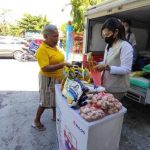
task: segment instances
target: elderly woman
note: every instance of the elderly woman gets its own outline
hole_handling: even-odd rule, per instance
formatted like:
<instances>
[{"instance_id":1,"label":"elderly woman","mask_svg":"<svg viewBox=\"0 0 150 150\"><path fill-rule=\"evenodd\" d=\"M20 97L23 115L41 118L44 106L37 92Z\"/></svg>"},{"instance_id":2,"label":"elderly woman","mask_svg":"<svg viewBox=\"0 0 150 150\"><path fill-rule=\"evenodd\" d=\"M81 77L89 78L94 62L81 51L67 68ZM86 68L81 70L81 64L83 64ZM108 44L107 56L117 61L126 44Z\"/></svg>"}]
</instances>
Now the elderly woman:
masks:
<instances>
[{"instance_id":1,"label":"elderly woman","mask_svg":"<svg viewBox=\"0 0 150 150\"><path fill-rule=\"evenodd\" d=\"M96 69L100 71L103 71L102 80L102 84L106 89L106 90L114 95L117 99L121 100L124 95L127 91L129 87L129 74L131 70L133 58L133 49L131 45L127 42L126 43L125 34L125 30L121 22L116 18L108 18L104 23L101 29L101 34L107 44L105 49L104 60L104 61L95 66L95 70Z\"/></svg>"},{"instance_id":2,"label":"elderly woman","mask_svg":"<svg viewBox=\"0 0 150 150\"><path fill-rule=\"evenodd\" d=\"M57 46L58 39L59 35L57 27L54 25L46 25L43 30L43 36L45 40L43 42L38 49L36 53L36 58L40 67L39 78L39 86L40 100L36 115L33 124L32 122L32 127L34 127L39 130L45 130L45 128L43 124L41 122L41 116L46 108L52 108L53 112L53 116L52 120L55 120L55 114L56 116L55 107L55 84L60 83L63 77L63 67L66 66L72 66L68 63L64 62L64 56Z\"/></svg>"}]
</instances>

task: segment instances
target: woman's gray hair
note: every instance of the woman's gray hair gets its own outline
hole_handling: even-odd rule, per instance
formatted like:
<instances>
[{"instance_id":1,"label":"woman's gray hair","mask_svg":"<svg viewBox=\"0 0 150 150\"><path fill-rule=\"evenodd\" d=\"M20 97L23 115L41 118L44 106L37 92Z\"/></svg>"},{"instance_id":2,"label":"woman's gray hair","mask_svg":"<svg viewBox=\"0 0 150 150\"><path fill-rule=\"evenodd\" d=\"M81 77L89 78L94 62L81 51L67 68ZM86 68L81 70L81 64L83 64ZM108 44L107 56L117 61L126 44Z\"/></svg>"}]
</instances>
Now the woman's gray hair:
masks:
<instances>
[{"instance_id":1,"label":"woman's gray hair","mask_svg":"<svg viewBox=\"0 0 150 150\"><path fill-rule=\"evenodd\" d=\"M44 27L42 32L44 36L45 35L50 34L50 33L56 31L54 30L58 30L57 26L53 25L54 24L50 24L45 26Z\"/></svg>"}]
</instances>

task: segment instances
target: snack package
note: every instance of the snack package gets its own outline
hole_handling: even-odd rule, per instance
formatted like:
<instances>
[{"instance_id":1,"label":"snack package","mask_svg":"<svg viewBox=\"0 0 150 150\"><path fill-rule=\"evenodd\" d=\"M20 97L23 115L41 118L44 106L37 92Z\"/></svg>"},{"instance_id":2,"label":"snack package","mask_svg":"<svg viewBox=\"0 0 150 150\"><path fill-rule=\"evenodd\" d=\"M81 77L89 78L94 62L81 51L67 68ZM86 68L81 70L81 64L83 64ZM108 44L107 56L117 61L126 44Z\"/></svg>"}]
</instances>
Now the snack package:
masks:
<instances>
[{"instance_id":1,"label":"snack package","mask_svg":"<svg viewBox=\"0 0 150 150\"><path fill-rule=\"evenodd\" d=\"M87 55L87 60L90 72L94 69L94 66L93 61L92 52L89 52Z\"/></svg>"},{"instance_id":2,"label":"snack package","mask_svg":"<svg viewBox=\"0 0 150 150\"><path fill-rule=\"evenodd\" d=\"M69 73L69 68L65 66L64 66L63 70L63 74L65 78L68 77Z\"/></svg>"},{"instance_id":3,"label":"snack package","mask_svg":"<svg viewBox=\"0 0 150 150\"><path fill-rule=\"evenodd\" d=\"M89 52L87 55L87 61L92 61L93 60L92 56L92 52Z\"/></svg>"},{"instance_id":4,"label":"snack package","mask_svg":"<svg viewBox=\"0 0 150 150\"><path fill-rule=\"evenodd\" d=\"M86 68L85 69L84 68L82 72L83 80L88 82L89 84L91 81L91 79L89 70Z\"/></svg>"},{"instance_id":5,"label":"snack package","mask_svg":"<svg viewBox=\"0 0 150 150\"><path fill-rule=\"evenodd\" d=\"M77 76L76 77L81 80L83 80L83 72L82 74L83 70L83 69L79 67L76 69L76 72Z\"/></svg>"},{"instance_id":6,"label":"snack package","mask_svg":"<svg viewBox=\"0 0 150 150\"><path fill-rule=\"evenodd\" d=\"M85 106L88 102L87 103L88 96L84 93L83 93L80 98L78 102L78 104L81 108L81 106Z\"/></svg>"},{"instance_id":7,"label":"snack package","mask_svg":"<svg viewBox=\"0 0 150 150\"><path fill-rule=\"evenodd\" d=\"M98 86L102 85L101 84L101 72L95 70L91 70L91 76L95 85Z\"/></svg>"},{"instance_id":8,"label":"snack package","mask_svg":"<svg viewBox=\"0 0 150 150\"><path fill-rule=\"evenodd\" d=\"M81 84L79 84L81 83L77 81L72 79L67 78L65 82L64 87L62 91L62 94L67 98L67 102L70 107L76 106L78 102L79 99L83 93L83 88Z\"/></svg>"},{"instance_id":9,"label":"snack package","mask_svg":"<svg viewBox=\"0 0 150 150\"><path fill-rule=\"evenodd\" d=\"M100 72L95 70L94 67L94 63L92 55L92 52L89 52L87 55L87 62L89 67L90 75L93 80L93 81L96 86L100 86L101 84L101 73Z\"/></svg>"},{"instance_id":10,"label":"snack package","mask_svg":"<svg viewBox=\"0 0 150 150\"><path fill-rule=\"evenodd\" d=\"M73 79L77 76L76 75L74 68L69 68L69 76L67 76L71 79Z\"/></svg>"},{"instance_id":11,"label":"snack package","mask_svg":"<svg viewBox=\"0 0 150 150\"><path fill-rule=\"evenodd\" d=\"M105 88L100 86L98 86L91 84L85 84L85 86L89 89L88 92L89 93L95 93L98 92L96 93L100 92L105 91Z\"/></svg>"},{"instance_id":12,"label":"snack package","mask_svg":"<svg viewBox=\"0 0 150 150\"><path fill-rule=\"evenodd\" d=\"M68 77L71 79L74 79L76 76L75 69L71 67L71 68L65 66L63 69L63 73L65 78Z\"/></svg>"}]
</instances>

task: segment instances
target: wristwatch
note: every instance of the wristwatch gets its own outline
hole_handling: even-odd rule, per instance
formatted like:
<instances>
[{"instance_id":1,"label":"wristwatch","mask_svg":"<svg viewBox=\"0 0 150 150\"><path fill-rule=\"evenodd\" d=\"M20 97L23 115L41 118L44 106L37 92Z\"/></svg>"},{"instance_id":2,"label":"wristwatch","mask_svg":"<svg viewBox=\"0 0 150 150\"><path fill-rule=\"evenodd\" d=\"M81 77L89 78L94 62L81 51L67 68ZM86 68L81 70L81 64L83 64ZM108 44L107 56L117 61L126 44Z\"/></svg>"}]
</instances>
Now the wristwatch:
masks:
<instances>
[{"instance_id":1,"label":"wristwatch","mask_svg":"<svg viewBox=\"0 0 150 150\"><path fill-rule=\"evenodd\" d=\"M108 64L105 68L105 70L110 71L110 66Z\"/></svg>"}]
</instances>

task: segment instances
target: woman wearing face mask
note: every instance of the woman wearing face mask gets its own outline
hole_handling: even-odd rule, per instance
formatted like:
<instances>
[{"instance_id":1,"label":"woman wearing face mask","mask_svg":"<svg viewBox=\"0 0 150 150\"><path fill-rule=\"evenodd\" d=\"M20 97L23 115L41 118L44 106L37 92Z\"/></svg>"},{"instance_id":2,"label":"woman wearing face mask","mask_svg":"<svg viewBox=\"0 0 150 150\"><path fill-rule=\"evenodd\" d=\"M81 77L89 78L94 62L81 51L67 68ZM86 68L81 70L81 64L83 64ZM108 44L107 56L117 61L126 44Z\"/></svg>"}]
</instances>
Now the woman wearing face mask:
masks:
<instances>
[{"instance_id":1,"label":"woman wearing face mask","mask_svg":"<svg viewBox=\"0 0 150 150\"><path fill-rule=\"evenodd\" d=\"M122 24L118 19L114 18L108 18L104 23L101 29L101 34L107 44L105 49L104 58L103 62L100 62L97 66L96 64L95 69L99 71L103 71L102 78L102 86L104 86L107 92L109 92L113 94L117 99L121 100L124 95L127 91L129 87L129 74L131 70L132 63L133 57L133 49L131 45L127 42L126 41L125 36L125 32L124 28Z\"/></svg>"},{"instance_id":2,"label":"woman wearing face mask","mask_svg":"<svg viewBox=\"0 0 150 150\"><path fill-rule=\"evenodd\" d=\"M126 39L132 46L134 50L133 51L133 68L132 68L134 71L134 66L138 56L136 48L136 39L134 34L131 30L130 26L131 24L130 20L123 20L122 22L125 29L125 35Z\"/></svg>"},{"instance_id":3,"label":"woman wearing face mask","mask_svg":"<svg viewBox=\"0 0 150 150\"><path fill-rule=\"evenodd\" d=\"M134 33L133 34L130 27L131 23L130 20L123 20L122 22L125 29L125 36L127 41L135 48L136 48L136 41Z\"/></svg>"}]
</instances>

